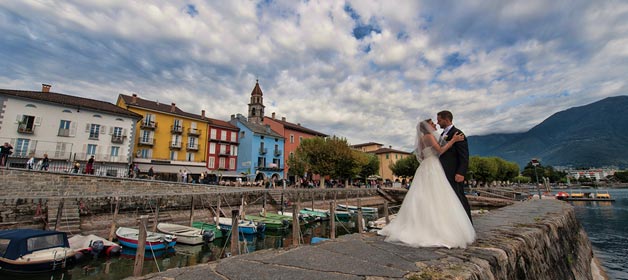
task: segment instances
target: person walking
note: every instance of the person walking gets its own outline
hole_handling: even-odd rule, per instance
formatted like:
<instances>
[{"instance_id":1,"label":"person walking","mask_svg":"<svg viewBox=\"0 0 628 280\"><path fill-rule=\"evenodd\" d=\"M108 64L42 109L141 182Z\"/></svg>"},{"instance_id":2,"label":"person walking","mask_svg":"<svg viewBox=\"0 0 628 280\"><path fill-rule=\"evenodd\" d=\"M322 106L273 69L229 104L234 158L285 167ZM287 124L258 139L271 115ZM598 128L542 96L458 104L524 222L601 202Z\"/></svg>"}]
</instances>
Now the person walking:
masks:
<instances>
[{"instance_id":1,"label":"person walking","mask_svg":"<svg viewBox=\"0 0 628 280\"><path fill-rule=\"evenodd\" d=\"M94 156L92 155L88 161L86 165L86 174L90 174L93 175L94 173L93 165L94 163Z\"/></svg>"},{"instance_id":2,"label":"person walking","mask_svg":"<svg viewBox=\"0 0 628 280\"><path fill-rule=\"evenodd\" d=\"M44 154L44 158L42 160L42 166L41 164L40 170L48 171L49 167L49 159L47 154Z\"/></svg>"},{"instance_id":3,"label":"person walking","mask_svg":"<svg viewBox=\"0 0 628 280\"><path fill-rule=\"evenodd\" d=\"M148 171L148 175L150 180L154 180L154 171L152 166L151 166Z\"/></svg>"},{"instance_id":4,"label":"person walking","mask_svg":"<svg viewBox=\"0 0 628 280\"><path fill-rule=\"evenodd\" d=\"M13 152L11 150L14 148L7 142L5 142L3 146L0 146L0 166L7 166L8 158Z\"/></svg>"}]
</instances>

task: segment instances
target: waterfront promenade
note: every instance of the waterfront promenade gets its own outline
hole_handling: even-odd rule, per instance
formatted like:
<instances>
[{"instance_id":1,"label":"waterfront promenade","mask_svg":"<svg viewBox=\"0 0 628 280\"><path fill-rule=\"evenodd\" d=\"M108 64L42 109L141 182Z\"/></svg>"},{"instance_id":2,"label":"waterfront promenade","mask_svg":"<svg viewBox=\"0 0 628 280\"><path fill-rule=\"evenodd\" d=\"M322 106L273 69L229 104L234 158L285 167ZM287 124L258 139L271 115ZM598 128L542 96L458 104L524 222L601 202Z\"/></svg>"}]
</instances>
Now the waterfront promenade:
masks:
<instances>
[{"instance_id":1,"label":"waterfront promenade","mask_svg":"<svg viewBox=\"0 0 628 280\"><path fill-rule=\"evenodd\" d=\"M585 232L575 218L573 209L569 204L554 200L529 200L495 210L485 215L477 216L474 221L477 234L477 241L466 249L426 248L413 248L384 242L383 238L373 233L347 235L315 245L307 245L285 249L266 250L219 260L215 262L190 267L179 268L135 278L149 280L239 279L398 279L402 278L419 279L592 279L591 272L592 252L590 243Z\"/></svg>"}]
</instances>

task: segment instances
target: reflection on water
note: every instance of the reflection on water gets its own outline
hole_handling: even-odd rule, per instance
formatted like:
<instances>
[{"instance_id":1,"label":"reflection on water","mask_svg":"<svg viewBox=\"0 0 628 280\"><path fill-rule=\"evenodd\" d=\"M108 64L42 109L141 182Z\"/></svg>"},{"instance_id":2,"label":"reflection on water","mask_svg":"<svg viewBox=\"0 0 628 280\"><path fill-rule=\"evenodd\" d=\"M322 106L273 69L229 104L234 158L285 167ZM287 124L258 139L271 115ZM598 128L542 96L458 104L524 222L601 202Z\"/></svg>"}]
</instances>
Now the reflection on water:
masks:
<instances>
[{"instance_id":1,"label":"reflection on water","mask_svg":"<svg viewBox=\"0 0 628 280\"><path fill-rule=\"evenodd\" d=\"M110 280L126 278L133 275L136 250L124 249L119 257L108 259L99 259L82 262L70 269L61 272L32 275L13 275L0 272L0 279L41 280L72 280L83 279ZM230 235L225 238L217 239L210 244L193 246L178 244L174 248L154 252L146 251L143 269L143 275L178 267L183 267L206 263L226 257L230 254ZM239 250L242 254L272 248L287 248L293 244L292 232L287 230L277 232L269 231L262 235L246 235L240 234L238 245ZM312 237L329 237L330 224L326 221L310 224L301 227L303 238L302 243L309 244ZM340 222L336 221L336 236L357 232L354 221Z\"/></svg>"},{"instance_id":2,"label":"reflection on water","mask_svg":"<svg viewBox=\"0 0 628 280\"><path fill-rule=\"evenodd\" d=\"M628 257L628 189L608 190L615 202L595 202L575 201L571 202L574 207L576 216L585 229L594 248L595 254L601 261L606 271L611 279L628 279L628 269L626 266L626 260Z\"/></svg>"}]
</instances>

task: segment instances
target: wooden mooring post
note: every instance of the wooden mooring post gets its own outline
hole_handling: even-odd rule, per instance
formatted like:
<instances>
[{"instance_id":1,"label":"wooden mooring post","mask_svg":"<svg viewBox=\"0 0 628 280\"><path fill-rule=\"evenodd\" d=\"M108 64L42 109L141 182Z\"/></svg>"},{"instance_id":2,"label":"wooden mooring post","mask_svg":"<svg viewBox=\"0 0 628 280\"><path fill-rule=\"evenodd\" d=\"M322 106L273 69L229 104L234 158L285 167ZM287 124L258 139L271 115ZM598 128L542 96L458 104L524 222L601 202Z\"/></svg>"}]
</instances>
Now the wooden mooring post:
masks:
<instances>
[{"instance_id":1,"label":"wooden mooring post","mask_svg":"<svg viewBox=\"0 0 628 280\"><path fill-rule=\"evenodd\" d=\"M157 198L156 207L155 209L154 220L152 231L155 232L157 232L157 225L159 222L159 213L161 201L161 198Z\"/></svg>"},{"instance_id":2,"label":"wooden mooring post","mask_svg":"<svg viewBox=\"0 0 628 280\"><path fill-rule=\"evenodd\" d=\"M301 199L300 198L300 194L297 194L298 198L297 203L293 205L293 219L292 224L293 228L292 231L293 241L293 245L297 245L296 246L300 245L300 227L298 217L300 206Z\"/></svg>"},{"instance_id":3,"label":"wooden mooring post","mask_svg":"<svg viewBox=\"0 0 628 280\"><path fill-rule=\"evenodd\" d=\"M142 275L144 261L145 249L146 242L147 236L146 228L148 221L148 216L143 214L140 218L139 231L139 236L138 241L135 258L133 277L138 277Z\"/></svg>"},{"instance_id":4,"label":"wooden mooring post","mask_svg":"<svg viewBox=\"0 0 628 280\"><path fill-rule=\"evenodd\" d=\"M389 214L388 203L387 201L384 201L384 210L385 222L387 226L390 222Z\"/></svg>"},{"instance_id":5,"label":"wooden mooring post","mask_svg":"<svg viewBox=\"0 0 628 280\"><path fill-rule=\"evenodd\" d=\"M262 213L263 217L266 217L266 213L267 199L267 194L269 193L265 192L264 192L263 196L262 207Z\"/></svg>"},{"instance_id":6,"label":"wooden mooring post","mask_svg":"<svg viewBox=\"0 0 628 280\"><path fill-rule=\"evenodd\" d=\"M335 233L336 235L336 226L335 219L336 221L335 208L335 202L333 201L331 202L330 203L330 239L334 239L336 238Z\"/></svg>"},{"instance_id":7,"label":"wooden mooring post","mask_svg":"<svg viewBox=\"0 0 628 280\"><path fill-rule=\"evenodd\" d=\"M114 212L111 225L110 228L110 230L108 238L109 241L112 241L115 234L117 221L117 216L119 211L119 207L120 199L118 198L116 198L116 203Z\"/></svg>"},{"instance_id":8,"label":"wooden mooring post","mask_svg":"<svg viewBox=\"0 0 628 280\"><path fill-rule=\"evenodd\" d=\"M193 223L194 217L194 195L192 195L191 198L191 204L189 220L189 226L191 227Z\"/></svg>"},{"instance_id":9,"label":"wooden mooring post","mask_svg":"<svg viewBox=\"0 0 628 280\"><path fill-rule=\"evenodd\" d=\"M239 231L238 227L239 219L239 211L240 210L236 209L232 211L232 218L231 239L230 238L231 245L231 256L236 256L239 252Z\"/></svg>"},{"instance_id":10,"label":"wooden mooring post","mask_svg":"<svg viewBox=\"0 0 628 280\"><path fill-rule=\"evenodd\" d=\"M364 227L363 222L363 216L361 204L361 200L359 197L357 200L357 209L358 207L357 219L358 233L362 234L364 232L363 227Z\"/></svg>"},{"instance_id":11,"label":"wooden mooring post","mask_svg":"<svg viewBox=\"0 0 628 280\"><path fill-rule=\"evenodd\" d=\"M54 230L58 230L61 224L62 215L64 206L64 198L61 198L59 202L57 212L55 224Z\"/></svg>"}]
</instances>

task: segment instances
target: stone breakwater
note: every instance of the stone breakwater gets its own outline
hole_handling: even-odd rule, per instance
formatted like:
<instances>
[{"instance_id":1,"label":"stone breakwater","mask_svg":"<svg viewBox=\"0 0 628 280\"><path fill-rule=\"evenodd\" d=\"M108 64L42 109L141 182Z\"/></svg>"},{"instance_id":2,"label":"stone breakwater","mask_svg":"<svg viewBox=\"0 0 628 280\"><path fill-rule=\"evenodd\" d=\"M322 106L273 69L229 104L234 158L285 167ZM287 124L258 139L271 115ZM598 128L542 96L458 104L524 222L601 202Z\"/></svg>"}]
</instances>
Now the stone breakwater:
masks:
<instances>
[{"instance_id":1,"label":"stone breakwater","mask_svg":"<svg viewBox=\"0 0 628 280\"><path fill-rule=\"evenodd\" d=\"M592 266L593 252L586 233L577 220L572 207L566 203L554 200L531 200L514 204L477 217L474 222L478 237L475 243L465 249L427 248L413 248L384 242L382 237L371 234L355 234L320 243L287 249L277 249L254 252L192 267L172 269L164 272L143 276L138 279L175 279L179 280L196 279L378 279L386 278L437 279L592 279Z\"/></svg>"}]
</instances>

